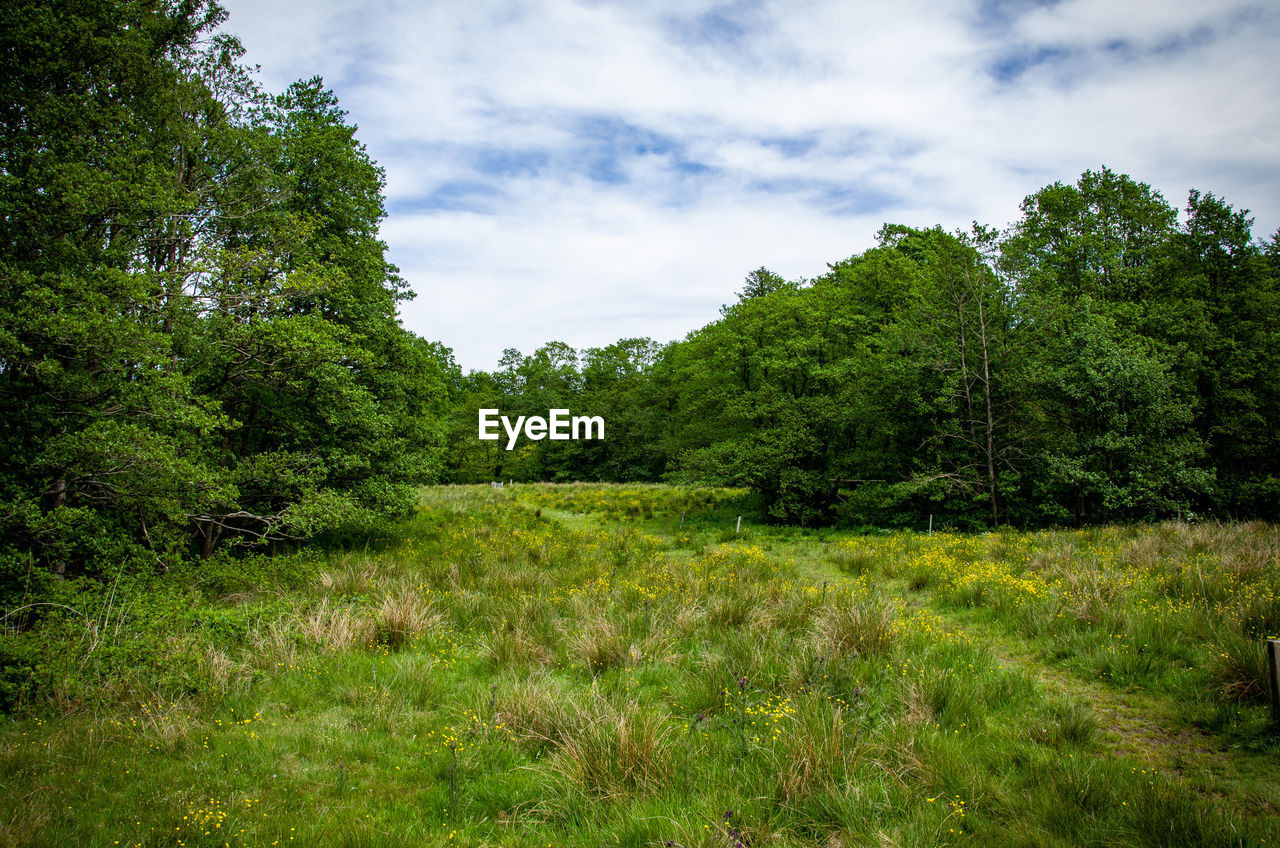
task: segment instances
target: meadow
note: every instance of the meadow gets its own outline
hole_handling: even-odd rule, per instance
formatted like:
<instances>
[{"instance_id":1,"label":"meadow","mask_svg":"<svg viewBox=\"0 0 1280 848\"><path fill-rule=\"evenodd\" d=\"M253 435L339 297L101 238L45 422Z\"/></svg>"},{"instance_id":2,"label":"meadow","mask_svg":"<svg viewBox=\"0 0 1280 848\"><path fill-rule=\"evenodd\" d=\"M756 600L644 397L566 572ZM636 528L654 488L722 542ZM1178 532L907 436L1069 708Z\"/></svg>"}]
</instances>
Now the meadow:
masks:
<instances>
[{"instance_id":1,"label":"meadow","mask_svg":"<svg viewBox=\"0 0 1280 848\"><path fill-rule=\"evenodd\" d=\"M1256 846L1280 842L1280 731L1267 709L1263 638L1280 634L1280 529L1268 524L1181 524L1027 533L844 533L764 526L741 490L646 485L522 485L425 488L417 515L384 538L343 550L212 561L202 566L75 587L33 626L1 633L8 715L0 726L0 845L257 846L889 846Z\"/></svg>"}]
</instances>

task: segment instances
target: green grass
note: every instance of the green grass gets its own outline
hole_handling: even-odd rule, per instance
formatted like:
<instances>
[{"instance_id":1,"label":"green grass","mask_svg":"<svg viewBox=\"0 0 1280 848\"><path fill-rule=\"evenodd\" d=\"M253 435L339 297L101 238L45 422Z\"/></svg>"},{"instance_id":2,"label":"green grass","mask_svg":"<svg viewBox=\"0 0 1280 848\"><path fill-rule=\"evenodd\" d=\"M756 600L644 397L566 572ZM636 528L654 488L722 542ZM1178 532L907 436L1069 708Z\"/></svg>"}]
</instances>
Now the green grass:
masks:
<instances>
[{"instance_id":1,"label":"green grass","mask_svg":"<svg viewBox=\"0 0 1280 848\"><path fill-rule=\"evenodd\" d=\"M432 488L398 543L376 551L290 558L282 576L264 559L153 578L129 591L140 598L93 642L82 637L93 616L51 612L27 631L4 634L7 656L50 651L49 668L23 689L0 733L0 845L336 845L804 846L879 845L1271 845L1280 840L1279 735L1256 693L1256 651L1274 624L1276 530L1264 525L1106 529L1076 533L952 535L803 533L757 525L741 492L673 487L522 486Z\"/></svg>"}]
</instances>

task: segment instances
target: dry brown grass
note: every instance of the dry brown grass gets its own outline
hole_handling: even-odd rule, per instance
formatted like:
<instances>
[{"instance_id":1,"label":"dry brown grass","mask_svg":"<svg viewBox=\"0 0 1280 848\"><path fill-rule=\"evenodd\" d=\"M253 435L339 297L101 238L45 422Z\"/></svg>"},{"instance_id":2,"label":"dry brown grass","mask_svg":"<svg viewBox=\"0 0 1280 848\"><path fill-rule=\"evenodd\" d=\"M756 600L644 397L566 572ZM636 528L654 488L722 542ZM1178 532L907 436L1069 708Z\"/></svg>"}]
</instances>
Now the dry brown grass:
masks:
<instances>
[{"instance_id":1,"label":"dry brown grass","mask_svg":"<svg viewBox=\"0 0 1280 848\"><path fill-rule=\"evenodd\" d=\"M1248 637L1244 634L1223 629L1214 646L1213 676L1223 696L1233 701L1260 703L1266 700L1269 675L1267 664L1265 641Z\"/></svg>"},{"instance_id":2,"label":"dry brown grass","mask_svg":"<svg viewBox=\"0 0 1280 848\"><path fill-rule=\"evenodd\" d=\"M377 639L393 648L401 647L440 623L443 617L421 593L411 586L402 585L385 594L376 612L376 631Z\"/></svg>"},{"instance_id":3,"label":"dry brown grass","mask_svg":"<svg viewBox=\"0 0 1280 848\"><path fill-rule=\"evenodd\" d=\"M902 720L907 726L918 727L935 723L935 715L930 703L929 695L924 685L918 681L908 681L904 684L902 696L903 712Z\"/></svg>"},{"instance_id":4,"label":"dry brown grass","mask_svg":"<svg viewBox=\"0 0 1280 848\"><path fill-rule=\"evenodd\" d=\"M324 571L319 576L319 582L325 593L342 596L361 594L367 590L375 579L377 569L374 563L366 559L356 559L348 554L337 561L333 569Z\"/></svg>"},{"instance_id":5,"label":"dry brown grass","mask_svg":"<svg viewBox=\"0 0 1280 848\"><path fill-rule=\"evenodd\" d=\"M371 645L375 639L375 629L371 620L360 616L351 608L330 603L329 598L323 598L321 602L299 618L298 629L307 640L328 650L339 651L354 647Z\"/></svg>"},{"instance_id":6,"label":"dry brown grass","mask_svg":"<svg viewBox=\"0 0 1280 848\"><path fill-rule=\"evenodd\" d=\"M493 718L524 747L556 750L547 767L556 778L596 797L609 797L658 789L673 774L671 726L631 701L619 707L595 691L573 698L566 683L539 671L493 694Z\"/></svg>"},{"instance_id":7,"label":"dry brown grass","mask_svg":"<svg viewBox=\"0 0 1280 848\"><path fill-rule=\"evenodd\" d=\"M248 639L252 661L260 668L273 668L281 664L288 665L296 663L298 647L296 636L298 623L297 617L286 615L258 625L249 630Z\"/></svg>"},{"instance_id":8,"label":"dry brown grass","mask_svg":"<svg viewBox=\"0 0 1280 848\"><path fill-rule=\"evenodd\" d=\"M550 584L551 576L546 570L539 567L526 564L522 567L518 567L496 570L489 575L486 582L495 594L518 593L530 593L544 588Z\"/></svg>"},{"instance_id":9,"label":"dry brown grass","mask_svg":"<svg viewBox=\"0 0 1280 848\"><path fill-rule=\"evenodd\" d=\"M559 745L579 728L579 714L570 708L568 693L564 686L543 673L536 673L523 679L511 688L494 692L494 722L503 724L513 736L527 746L542 747Z\"/></svg>"},{"instance_id":10,"label":"dry brown grass","mask_svg":"<svg viewBox=\"0 0 1280 848\"><path fill-rule=\"evenodd\" d=\"M735 587L735 591L714 594L706 600L706 620L716 627L739 629L767 629L774 624L773 606L769 602L768 593L758 584L749 584Z\"/></svg>"},{"instance_id":11,"label":"dry brown grass","mask_svg":"<svg viewBox=\"0 0 1280 848\"><path fill-rule=\"evenodd\" d=\"M555 660L555 648L557 637L552 607L539 598L521 594L512 602L493 605L488 616L490 632L479 639L479 647L482 653L499 667L526 667L551 665Z\"/></svg>"},{"instance_id":12,"label":"dry brown grass","mask_svg":"<svg viewBox=\"0 0 1280 848\"><path fill-rule=\"evenodd\" d=\"M1234 526L1233 543L1224 547L1219 554L1220 563L1228 571L1243 579L1253 579L1280 562L1280 526L1257 521Z\"/></svg>"},{"instance_id":13,"label":"dry brown grass","mask_svg":"<svg viewBox=\"0 0 1280 848\"><path fill-rule=\"evenodd\" d=\"M195 717L195 710L190 704L168 698L158 693L153 693L139 704L134 713L139 717L140 735L157 748L171 753L179 750L183 744L196 737L200 723ZM240 668L245 668L239 664L234 664Z\"/></svg>"},{"instance_id":14,"label":"dry brown grass","mask_svg":"<svg viewBox=\"0 0 1280 848\"><path fill-rule=\"evenodd\" d=\"M1129 542L1120 552L1120 559L1127 566L1146 571L1153 570L1172 554L1169 533L1158 531L1143 535Z\"/></svg>"},{"instance_id":15,"label":"dry brown grass","mask_svg":"<svg viewBox=\"0 0 1280 848\"><path fill-rule=\"evenodd\" d=\"M707 614L705 608L695 601L687 601L679 605L675 610L671 620L673 631L682 636L687 636L695 632L704 620Z\"/></svg>"},{"instance_id":16,"label":"dry brown grass","mask_svg":"<svg viewBox=\"0 0 1280 848\"><path fill-rule=\"evenodd\" d=\"M210 645L195 653L196 672L211 684L213 688L224 690L234 685L248 680L252 673L252 669L247 663L234 659L226 652Z\"/></svg>"},{"instance_id":17,"label":"dry brown grass","mask_svg":"<svg viewBox=\"0 0 1280 848\"><path fill-rule=\"evenodd\" d=\"M902 722L884 728L863 750L863 755L871 764L905 791L910 792L916 787L936 785L938 777L937 770L933 766L916 729Z\"/></svg>"},{"instance_id":18,"label":"dry brown grass","mask_svg":"<svg viewBox=\"0 0 1280 848\"><path fill-rule=\"evenodd\" d=\"M566 646L570 655L576 662L589 670L594 676L609 669L625 666L632 658L632 647L615 623L603 618L596 618L585 622L580 627L566 636Z\"/></svg>"},{"instance_id":19,"label":"dry brown grass","mask_svg":"<svg viewBox=\"0 0 1280 848\"><path fill-rule=\"evenodd\" d=\"M1117 590L1113 577L1083 566L1079 570L1065 571L1061 576L1064 586L1062 601L1065 610L1077 621L1095 625L1100 623L1115 599Z\"/></svg>"},{"instance_id":20,"label":"dry brown grass","mask_svg":"<svg viewBox=\"0 0 1280 848\"><path fill-rule=\"evenodd\" d=\"M550 665L554 660L554 653L538 636L521 624L514 624L479 638L479 646L481 653L499 667L517 667L524 668Z\"/></svg>"},{"instance_id":21,"label":"dry brown grass","mask_svg":"<svg viewBox=\"0 0 1280 848\"><path fill-rule=\"evenodd\" d=\"M1188 563L1199 556L1223 570L1243 579L1253 579L1280 560L1280 526L1255 521L1241 524L1225 524L1214 522L1195 524L1169 522L1155 527L1125 544L1121 551L1121 560L1127 565L1145 570L1158 570L1167 567L1169 563Z\"/></svg>"},{"instance_id":22,"label":"dry brown grass","mask_svg":"<svg viewBox=\"0 0 1280 848\"><path fill-rule=\"evenodd\" d=\"M18 848L38 844L37 835L43 834L46 829L59 815L57 804L59 799L51 792L37 792L24 797L21 804L16 804L6 817L0 817L0 848Z\"/></svg>"}]
</instances>

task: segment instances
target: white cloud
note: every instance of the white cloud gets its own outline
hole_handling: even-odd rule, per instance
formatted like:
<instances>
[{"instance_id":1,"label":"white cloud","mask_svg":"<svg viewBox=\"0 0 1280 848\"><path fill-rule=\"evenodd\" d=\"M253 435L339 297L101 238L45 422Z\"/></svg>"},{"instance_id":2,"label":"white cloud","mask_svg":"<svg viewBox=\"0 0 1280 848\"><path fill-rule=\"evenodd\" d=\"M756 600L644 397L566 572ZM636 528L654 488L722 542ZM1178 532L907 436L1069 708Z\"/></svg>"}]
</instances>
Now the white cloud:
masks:
<instances>
[{"instance_id":1,"label":"white cloud","mask_svg":"<svg viewBox=\"0 0 1280 848\"><path fill-rule=\"evenodd\" d=\"M717 317L720 304L731 301L747 272L763 263L788 276L811 276L825 271L825 264L853 253L852 245L869 243L880 221L833 219L791 201L752 207L722 201L683 211L659 211L621 193L579 201L570 186L563 197L522 198L520 209L543 203L557 211L553 217L515 215L500 220L476 215L404 216L388 222L387 239L416 245L410 261L421 297L406 309L406 322L422 322L428 336L444 338L463 362L495 360L502 347L517 347L526 352L554 338L581 347L603 345L624 336L648 336L663 340L676 338ZM481 264L473 260L478 254L489 257Z\"/></svg>"},{"instance_id":2,"label":"white cloud","mask_svg":"<svg viewBox=\"0 0 1280 848\"><path fill-rule=\"evenodd\" d=\"M318 72L335 90L373 156L387 169L391 216L382 233L420 299L403 311L406 326L455 348L463 367L493 367L503 347L530 349L551 338L582 347L630 335L676 338L714 318L748 271L763 264L787 276L811 275L868 246L882 221L957 227L973 219L1002 225L1016 217L1018 201L1041 186L1105 164L1152 184L1176 207L1195 186L1255 211L1258 236L1280 227L1280 82L1272 71L1280 18L1259 6L1067 0L998 23L984 18L978 6L905 0L891 3L767 2L729 7L669 2L507 2L443 4L229 1L231 23L272 89ZM485 188L442 209L438 191ZM482 164L495 155L509 155L509 173Z\"/></svg>"}]
</instances>

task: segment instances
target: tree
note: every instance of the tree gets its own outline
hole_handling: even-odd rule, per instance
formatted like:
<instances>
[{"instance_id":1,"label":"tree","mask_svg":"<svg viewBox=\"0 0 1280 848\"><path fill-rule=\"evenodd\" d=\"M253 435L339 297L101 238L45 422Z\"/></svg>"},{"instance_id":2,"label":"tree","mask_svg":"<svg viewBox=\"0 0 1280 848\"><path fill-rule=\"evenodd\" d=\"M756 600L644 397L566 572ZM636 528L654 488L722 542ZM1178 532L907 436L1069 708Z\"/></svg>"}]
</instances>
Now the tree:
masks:
<instances>
[{"instance_id":1,"label":"tree","mask_svg":"<svg viewBox=\"0 0 1280 848\"><path fill-rule=\"evenodd\" d=\"M172 296L182 277L164 258L179 221L198 215L200 199L178 178L184 145L193 132L182 106L206 95L185 76L201 36L222 21L223 11L212 2L172 6L133 2L86 2L70 6L14 1L0 11L0 311L0 411L5 421L0 472L3 536L19 557L31 553L55 573L114 561L146 546L167 557L176 542L168 531L225 491L202 474L198 444L219 422L216 406L194 398L175 346L175 324L184 320L182 300ZM226 54L234 45L215 39L213 53Z\"/></svg>"},{"instance_id":2,"label":"tree","mask_svg":"<svg viewBox=\"0 0 1280 848\"><path fill-rule=\"evenodd\" d=\"M359 143L332 93L314 79L298 83L262 108L258 121L245 129L256 159L269 165L262 207L227 221L217 232L214 273L203 279L196 295L204 307L192 364L202 394L216 399L228 416L214 453L232 488L219 507L194 516L204 556L225 533L265 539L307 535L346 516L406 508L411 496L404 485L431 479L439 469L443 435L430 423L442 413L449 353L415 338L399 327L395 305L410 293L387 261L376 230L383 215L382 174Z\"/></svg>"},{"instance_id":3,"label":"tree","mask_svg":"<svg viewBox=\"0 0 1280 848\"><path fill-rule=\"evenodd\" d=\"M1192 190L1187 201L1185 223L1168 240L1161 271L1164 288L1160 322L1152 322L1157 333L1179 352L1180 378L1197 399L1194 429L1207 447L1207 462L1218 477L1212 496L1201 500L1198 506L1237 514L1278 516L1277 498L1280 494L1280 407L1280 338L1274 329L1280 319L1280 292L1274 267L1267 262L1264 247L1253 240L1247 211L1237 211L1218 197Z\"/></svg>"},{"instance_id":4,"label":"tree","mask_svg":"<svg viewBox=\"0 0 1280 848\"><path fill-rule=\"evenodd\" d=\"M606 439L566 443L569 473L576 480L657 481L665 469L667 458L660 441L667 409L666 398L657 385L654 373L662 350L653 340L646 338L626 338L601 348L586 349L582 355L582 391L575 403L575 411L605 417L607 428Z\"/></svg>"},{"instance_id":5,"label":"tree","mask_svg":"<svg viewBox=\"0 0 1280 848\"><path fill-rule=\"evenodd\" d=\"M298 83L278 99L265 97L242 66L236 40L210 33L226 16L216 3L90 2L70 6L17 2L3 6L0 39L0 410L5 418L0 465L0 521L9 562L37 560L56 573L139 559L166 565L193 543L207 557L218 541L303 538L334 524L402 511L410 502L409 483L431 479L440 461L439 417L452 363L448 350L411 336L396 321L396 302L409 295L377 240L383 178L319 79Z\"/></svg>"},{"instance_id":6,"label":"tree","mask_svg":"<svg viewBox=\"0 0 1280 848\"><path fill-rule=\"evenodd\" d=\"M1176 232L1176 213L1151 187L1106 169L1086 172L1073 187L1056 183L1025 199L1022 218L1001 242L999 266L1015 287L1022 380L1019 391L1034 412L1028 431L1037 440L1035 469L1027 474L1024 495L1045 518L1056 503L1064 509L1053 520L1091 521L1161 515L1210 495L1212 472L1205 462L1205 444L1192 427L1198 402L1198 359L1209 334L1201 302L1170 280L1167 249Z\"/></svg>"},{"instance_id":7,"label":"tree","mask_svg":"<svg viewBox=\"0 0 1280 848\"><path fill-rule=\"evenodd\" d=\"M650 479L660 473L682 481L750 486L773 520L805 524L833 521L921 526L929 513L955 526L974 528L1009 522L1036 525L1154 518L1187 508L1273 516L1280 491L1280 313L1280 235L1264 246L1251 240L1248 217L1213 196L1191 192L1185 224L1151 187L1105 168L1040 190L1023 201L1023 217L1004 235L977 225L967 234L886 224L876 247L834 264L818 279L790 284L763 267L749 274L736 302L722 308L720 319L659 350L640 339L576 353L554 344L528 358L509 350L491 383L503 406L523 415L578 404L607 413L620 443L532 445L505 466L530 479Z\"/></svg>"},{"instance_id":8,"label":"tree","mask_svg":"<svg viewBox=\"0 0 1280 848\"><path fill-rule=\"evenodd\" d=\"M1190 426L1193 408L1177 395L1170 365L1160 358L1154 346L1140 335L1127 331L1088 295L1069 307L1037 315L1036 342L1041 352L1030 367L1026 389L1036 407L1038 428L1035 500L1043 511L1056 503L1069 511L1052 517L1078 522L1140 519L1169 514L1209 488L1212 476L1198 464L1205 448Z\"/></svg>"},{"instance_id":9,"label":"tree","mask_svg":"<svg viewBox=\"0 0 1280 848\"><path fill-rule=\"evenodd\" d=\"M785 279L762 266L746 276L744 283L744 287L739 293L739 302L751 299L764 296L778 290L788 284Z\"/></svg>"},{"instance_id":10,"label":"tree","mask_svg":"<svg viewBox=\"0 0 1280 848\"><path fill-rule=\"evenodd\" d=\"M962 500L983 501L991 525L1001 523L1001 478L1005 471L1014 471L1018 448L1014 421L1016 410L1009 380L1012 322L1011 295L986 261L977 244L992 245L995 233L975 227L975 237L947 234L940 229L922 230L887 225L878 236L882 246L892 248L912 260L920 270L918 293L911 307L902 313L896 329L921 360L921 392L933 408L932 434L925 447L930 460L914 477L920 484L942 483Z\"/></svg>"},{"instance_id":11,"label":"tree","mask_svg":"<svg viewBox=\"0 0 1280 848\"><path fill-rule=\"evenodd\" d=\"M1160 248L1175 228L1176 212L1149 186L1105 168L1098 172L1086 171L1074 186L1055 183L1026 198L1021 205L1023 216L1000 243L1002 270L1017 283L1020 296L1042 299L1050 297L1070 302L1086 294L1098 302L1139 303L1148 294Z\"/></svg>"}]
</instances>

